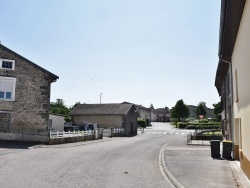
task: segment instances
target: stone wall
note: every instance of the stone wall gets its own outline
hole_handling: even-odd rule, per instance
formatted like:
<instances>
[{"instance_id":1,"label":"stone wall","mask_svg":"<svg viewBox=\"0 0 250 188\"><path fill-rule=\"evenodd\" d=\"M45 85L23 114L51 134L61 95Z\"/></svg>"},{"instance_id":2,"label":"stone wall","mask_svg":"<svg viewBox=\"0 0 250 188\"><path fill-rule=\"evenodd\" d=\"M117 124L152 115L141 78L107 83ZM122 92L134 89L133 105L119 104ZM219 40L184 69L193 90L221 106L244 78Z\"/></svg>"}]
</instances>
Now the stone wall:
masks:
<instances>
[{"instance_id":1,"label":"stone wall","mask_svg":"<svg viewBox=\"0 0 250 188\"><path fill-rule=\"evenodd\" d=\"M36 66L17 55L10 52L0 47L0 58L5 59L15 60L15 70L8 70L0 69L0 77L9 77L16 78L15 99L12 101L8 101L0 100L0 140L7 138L1 133L7 133L13 135L10 139L20 139L20 136L15 137L15 133L17 135L28 135L26 136L21 136L22 139L26 138L31 141L44 141L48 140L48 123L49 115L50 93L50 85L52 80L49 74ZM35 140L38 138L40 140Z\"/></svg>"}]
</instances>

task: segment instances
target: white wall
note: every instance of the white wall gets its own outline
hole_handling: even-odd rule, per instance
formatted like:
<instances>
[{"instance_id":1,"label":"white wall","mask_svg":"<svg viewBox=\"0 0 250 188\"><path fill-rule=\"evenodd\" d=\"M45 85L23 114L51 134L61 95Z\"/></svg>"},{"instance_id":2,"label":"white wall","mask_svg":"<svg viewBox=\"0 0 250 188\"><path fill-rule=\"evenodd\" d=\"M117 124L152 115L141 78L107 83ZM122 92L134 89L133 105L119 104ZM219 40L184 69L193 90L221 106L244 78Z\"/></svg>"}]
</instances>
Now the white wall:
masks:
<instances>
[{"instance_id":1,"label":"white wall","mask_svg":"<svg viewBox=\"0 0 250 188\"><path fill-rule=\"evenodd\" d=\"M238 33L232 57L233 84L234 111L234 118L240 118L241 122L242 144L242 150L245 156L250 160L250 82L250 25L250 4L249 0L246 2L243 14ZM236 102L236 79L235 70L237 70L238 82L238 92L239 100L240 101Z\"/></svg>"},{"instance_id":2,"label":"white wall","mask_svg":"<svg viewBox=\"0 0 250 188\"><path fill-rule=\"evenodd\" d=\"M50 131L64 131L64 117L62 116L55 115L49 114L49 119L52 119L52 128L54 128Z\"/></svg>"}]
</instances>

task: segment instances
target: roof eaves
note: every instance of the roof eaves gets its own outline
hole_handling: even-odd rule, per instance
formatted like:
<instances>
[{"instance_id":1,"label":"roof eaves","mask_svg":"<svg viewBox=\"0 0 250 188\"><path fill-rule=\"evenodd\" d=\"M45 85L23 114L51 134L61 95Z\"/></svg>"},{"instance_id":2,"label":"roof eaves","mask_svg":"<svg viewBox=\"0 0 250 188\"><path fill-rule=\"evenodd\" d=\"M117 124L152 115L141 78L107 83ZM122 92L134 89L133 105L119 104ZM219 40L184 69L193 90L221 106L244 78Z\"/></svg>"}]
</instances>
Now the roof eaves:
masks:
<instances>
[{"instance_id":1,"label":"roof eaves","mask_svg":"<svg viewBox=\"0 0 250 188\"><path fill-rule=\"evenodd\" d=\"M246 0L236 0L238 1L232 0L222 0L221 3L220 27L219 40L219 48L218 53L219 57L223 59L226 58L231 58L236 39L242 16Z\"/></svg>"},{"instance_id":2,"label":"roof eaves","mask_svg":"<svg viewBox=\"0 0 250 188\"><path fill-rule=\"evenodd\" d=\"M0 43L0 47L9 52L10 53L14 54L14 55L23 60L27 62L33 66L50 75L50 77L54 78L53 79L52 82L54 82L58 79L60 78L56 75L41 67L31 61L20 55L8 48L1 44Z\"/></svg>"}]
</instances>

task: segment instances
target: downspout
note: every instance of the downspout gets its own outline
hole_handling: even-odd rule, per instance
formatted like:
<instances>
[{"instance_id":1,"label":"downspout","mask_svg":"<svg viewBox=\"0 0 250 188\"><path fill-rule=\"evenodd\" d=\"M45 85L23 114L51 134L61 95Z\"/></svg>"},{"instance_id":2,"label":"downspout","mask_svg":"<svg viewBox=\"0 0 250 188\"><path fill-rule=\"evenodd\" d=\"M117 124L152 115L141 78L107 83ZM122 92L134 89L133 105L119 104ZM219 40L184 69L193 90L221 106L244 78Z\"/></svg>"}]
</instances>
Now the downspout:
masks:
<instances>
[{"instance_id":1,"label":"downspout","mask_svg":"<svg viewBox=\"0 0 250 188\"><path fill-rule=\"evenodd\" d=\"M230 80L231 94L231 113L232 119L231 117L231 122L232 128L231 126L232 130L232 136L231 134L233 143L234 145L234 111L233 106L234 108L233 97L233 77L232 66L232 62L221 59L219 60L221 61L229 64L230 70L230 78L231 76ZM233 156L235 156L234 149L233 151Z\"/></svg>"}]
</instances>

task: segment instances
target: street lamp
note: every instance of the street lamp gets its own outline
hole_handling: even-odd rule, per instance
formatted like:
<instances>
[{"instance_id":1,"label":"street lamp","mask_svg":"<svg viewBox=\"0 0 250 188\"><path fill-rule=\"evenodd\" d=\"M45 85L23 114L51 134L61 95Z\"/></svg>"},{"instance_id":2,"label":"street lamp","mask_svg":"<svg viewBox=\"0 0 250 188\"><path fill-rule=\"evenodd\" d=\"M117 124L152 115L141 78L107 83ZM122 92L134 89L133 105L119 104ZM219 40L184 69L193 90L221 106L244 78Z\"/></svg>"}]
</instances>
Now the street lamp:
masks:
<instances>
[{"instance_id":1,"label":"street lamp","mask_svg":"<svg viewBox=\"0 0 250 188\"><path fill-rule=\"evenodd\" d=\"M101 105L101 101L102 93L100 93L100 103Z\"/></svg>"}]
</instances>

